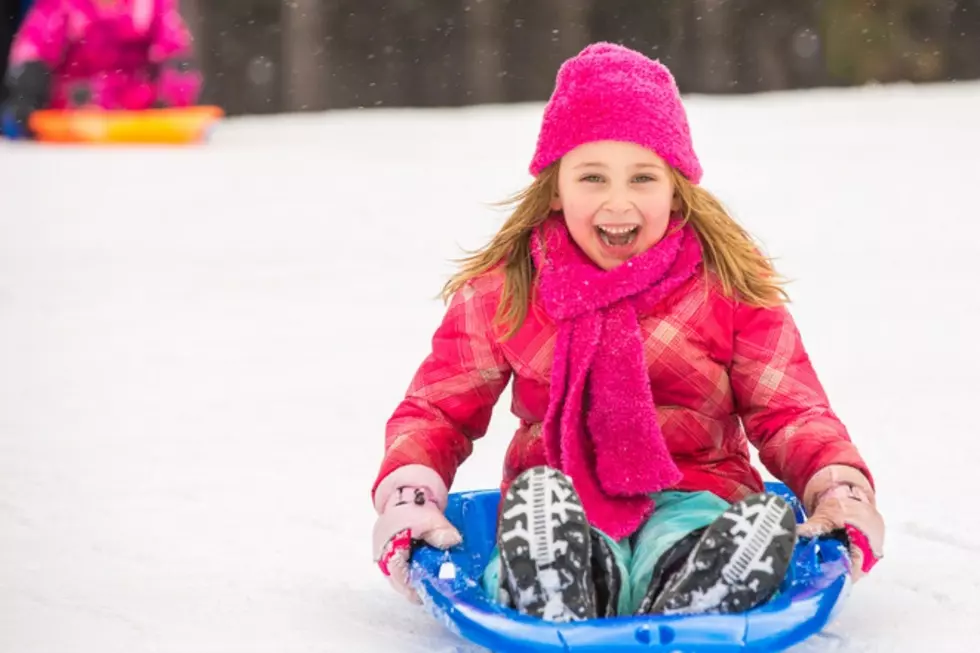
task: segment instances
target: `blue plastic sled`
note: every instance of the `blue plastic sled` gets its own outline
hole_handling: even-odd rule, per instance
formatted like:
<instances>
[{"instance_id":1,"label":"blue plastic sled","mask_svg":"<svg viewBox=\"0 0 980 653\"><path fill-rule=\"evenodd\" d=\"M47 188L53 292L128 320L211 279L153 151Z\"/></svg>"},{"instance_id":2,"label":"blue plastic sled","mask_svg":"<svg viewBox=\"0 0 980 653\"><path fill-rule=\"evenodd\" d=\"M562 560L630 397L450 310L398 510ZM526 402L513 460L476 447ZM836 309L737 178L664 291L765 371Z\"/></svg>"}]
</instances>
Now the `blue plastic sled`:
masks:
<instances>
[{"instance_id":1,"label":"blue plastic sled","mask_svg":"<svg viewBox=\"0 0 980 653\"><path fill-rule=\"evenodd\" d=\"M646 651L705 653L782 651L821 631L838 613L851 587L848 558L843 544L833 539L799 540L789 572L776 597L767 604L744 614L676 616L628 616L562 624L551 623L521 615L492 601L482 589L481 577L495 543L497 511L501 493L495 490L451 494L445 515L461 531L463 544L447 552L425 546L414 552L411 578L428 611L454 633L496 653L620 653ZM790 500L801 523L805 517L798 499L781 483L769 483L766 488Z\"/></svg>"}]
</instances>

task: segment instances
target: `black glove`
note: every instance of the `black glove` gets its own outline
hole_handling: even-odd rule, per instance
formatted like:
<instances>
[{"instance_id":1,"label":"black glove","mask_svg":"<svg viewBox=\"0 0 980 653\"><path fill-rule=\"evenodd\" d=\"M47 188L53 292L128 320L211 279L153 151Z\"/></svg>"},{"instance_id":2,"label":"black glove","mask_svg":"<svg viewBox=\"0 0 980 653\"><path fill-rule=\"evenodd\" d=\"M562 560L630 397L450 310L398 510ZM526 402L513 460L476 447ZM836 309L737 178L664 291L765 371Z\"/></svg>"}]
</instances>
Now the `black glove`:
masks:
<instances>
[{"instance_id":1,"label":"black glove","mask_svg":"<svg viewBox=\"0 0 980 653\"><path fill-rule=\"evenodd\" d=\"M9 136L34 136L28 123L31 113L48 105L50 99L51 71L42 61L29 61L10 68L6 76L5 82L9 92L9 98L0 109L0 120L4 132Z\"/></svg>"}]
</instances>

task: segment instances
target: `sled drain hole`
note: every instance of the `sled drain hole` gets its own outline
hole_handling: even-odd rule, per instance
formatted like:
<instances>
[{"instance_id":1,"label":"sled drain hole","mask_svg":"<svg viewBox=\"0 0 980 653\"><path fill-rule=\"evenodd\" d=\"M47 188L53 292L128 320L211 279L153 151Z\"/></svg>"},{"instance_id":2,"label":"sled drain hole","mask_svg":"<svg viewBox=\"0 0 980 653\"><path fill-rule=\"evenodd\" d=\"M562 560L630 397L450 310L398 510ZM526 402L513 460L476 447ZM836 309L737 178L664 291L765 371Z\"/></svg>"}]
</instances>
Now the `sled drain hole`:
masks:
<instances>
[{"instance_id":1,"label":"sled drain hole","mask_svg":"<svg viewBox=\"0 0 980 653\"><path fill-rule=\"evenodd\" d=\"M640 644L649 645L668 645L674 641L675 637L675 633L673 629L665 625L652 626L644 625L637 629L635 635L636 639Z\"/></svg>"}]
</instances>

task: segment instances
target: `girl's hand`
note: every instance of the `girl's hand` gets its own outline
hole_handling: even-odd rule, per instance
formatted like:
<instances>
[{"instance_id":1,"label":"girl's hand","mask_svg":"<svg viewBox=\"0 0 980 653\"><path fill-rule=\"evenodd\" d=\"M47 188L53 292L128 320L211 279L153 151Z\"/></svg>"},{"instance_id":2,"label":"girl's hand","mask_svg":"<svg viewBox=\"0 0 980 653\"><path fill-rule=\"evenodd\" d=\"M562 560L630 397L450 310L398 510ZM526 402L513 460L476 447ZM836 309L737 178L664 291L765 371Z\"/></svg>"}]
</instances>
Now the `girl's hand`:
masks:
<instances>
[{"instance_id":1,"label":"girl's hand","mask_svg":"<svg viewBox=\"0 0 980 653\"><path fill-rule=\"evenodd\" d=\"M376 494L376 506L380 511L373 530L373 541L374 559L395 590L411 601L419 603L419 598L410 584L409 569L412 541L420 540L439 549L446 549L459 544L462 540L461 535L444 516L447 494L444 484L435 472L423 466L413 465L398 469L382 481Z\"/></svg>"},{"instance_id":2,"label":"girl's hand","mask_svg":"<svg viewBox=\"0 0 980 653\"><path fill-rule=\"evenodd\" d=\"M856 581L865 576L883 556L884 522L876 507L875 494L866 478L852 467L833 465L819 471L809 482L804 493L804 504L810 517L798 530L799 537L816 537L843 530L846 534L852 563L852 578Z\"/></svg>"}]
</instances>

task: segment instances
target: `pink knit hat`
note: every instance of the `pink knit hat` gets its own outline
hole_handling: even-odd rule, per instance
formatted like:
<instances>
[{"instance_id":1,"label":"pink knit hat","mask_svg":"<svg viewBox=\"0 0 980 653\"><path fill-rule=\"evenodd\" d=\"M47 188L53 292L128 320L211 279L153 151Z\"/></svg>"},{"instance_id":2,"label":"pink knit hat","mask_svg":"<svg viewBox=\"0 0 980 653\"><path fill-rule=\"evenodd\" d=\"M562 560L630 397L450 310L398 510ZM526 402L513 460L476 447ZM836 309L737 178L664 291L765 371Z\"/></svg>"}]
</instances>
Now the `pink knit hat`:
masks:
<instances>
[{"instance_id":1,"label":"pink knit hat","mask_svg":"<svg viewBox=\"0 0 980 653\"><path fill-rule=\"evenodd\" d=\"M702 169L693 148L687 117L673 76L665 66L631 49L611 43L600 42L589 46L562 65L558 72L555 89L546 107L530 172L534 176L579 145L600 140L615 140L636 143L652 150L696 185L702 177Z\"/></svg>"}]
</instances>

